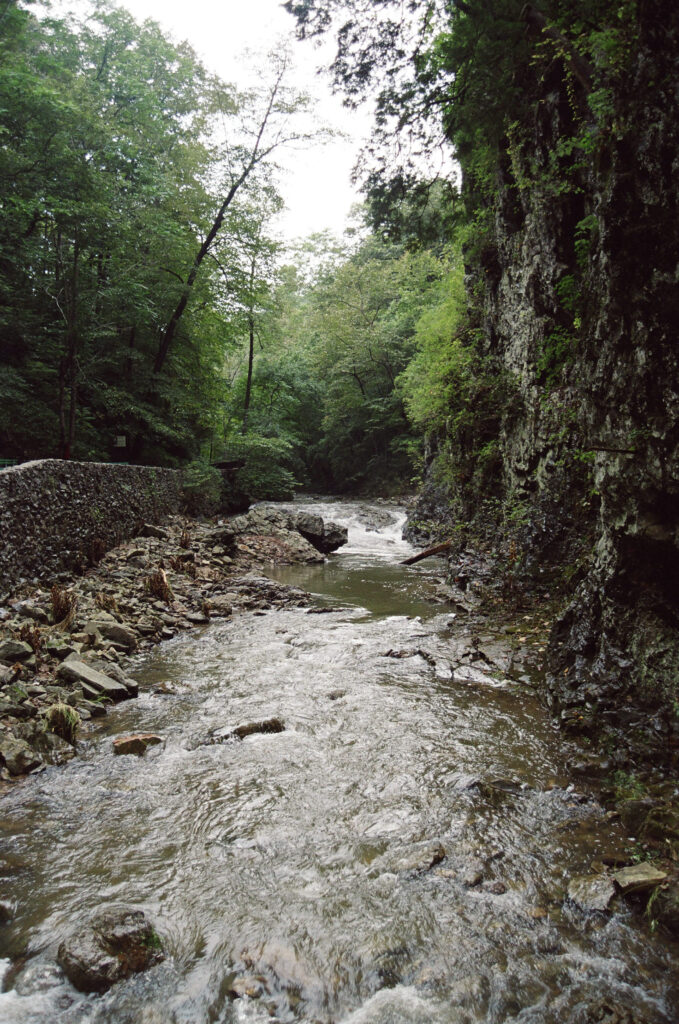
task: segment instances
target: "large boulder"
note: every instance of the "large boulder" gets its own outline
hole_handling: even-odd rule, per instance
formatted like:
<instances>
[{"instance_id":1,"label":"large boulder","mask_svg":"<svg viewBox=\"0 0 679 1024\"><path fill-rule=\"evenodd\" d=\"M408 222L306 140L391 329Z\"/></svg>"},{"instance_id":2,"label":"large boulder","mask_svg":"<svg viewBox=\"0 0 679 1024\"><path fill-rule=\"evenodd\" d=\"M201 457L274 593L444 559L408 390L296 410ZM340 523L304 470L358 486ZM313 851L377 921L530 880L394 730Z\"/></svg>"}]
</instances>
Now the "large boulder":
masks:
<instances>
[{"instance_id":1,"label":"large boulder","mask_svg":"<svg viewBox=\"0 0 679 1024\"><path fill-rule=\"evenodd\" d=\"M324 522L321 516L308 513L298 513L296 519L296 528L303 537L307 540L320 552L326 554L336 550L348 542L348 529L330 521Z\"/></svg>"},{"instance_id":2,"label":"large boulder","mask_svg":"<svg viewBox=\"0 0 679 1024\"><path fill-rule=\"evenodd\" d=\"M141 972L163 959L162 946L158 936L142 911L123 909L102 912L94 916L88 925L59 945L57 960L61 968L75 987L84 992L104 992L116 982L132 974Z\"/></svg>"},{"instance_id":3,"label":"large boulder","mask_svg":"<svg viewBox=\"0 0 679 1024\"><path fill-rule=\"evenodd\" d=\"M0 738L0 761L4 763L10 774L15 776L25 774L41 766L42 760L25 740L16 737L11 734L7 734Z\"/></svg>"}]
</instances>

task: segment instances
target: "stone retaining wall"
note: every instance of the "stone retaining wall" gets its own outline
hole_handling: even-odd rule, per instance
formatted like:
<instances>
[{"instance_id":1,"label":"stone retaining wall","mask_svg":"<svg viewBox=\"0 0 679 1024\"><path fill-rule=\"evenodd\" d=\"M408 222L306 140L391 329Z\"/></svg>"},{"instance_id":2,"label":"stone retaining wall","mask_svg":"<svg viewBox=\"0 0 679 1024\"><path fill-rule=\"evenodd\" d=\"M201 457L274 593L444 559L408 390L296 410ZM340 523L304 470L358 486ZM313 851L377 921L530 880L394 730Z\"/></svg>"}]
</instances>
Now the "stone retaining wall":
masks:
<instances>
[{"instance_id":1,"label":"stone retaining wall","mask_svg":"<svg viewBox=\"0 0 679 1024\"><path fill-rule=\"evenodd\" d=\"M181 475L179 471L152 467L73 462L49 459L26 463L0 471L0 595L24 580L32 580L83 567L120 541L134 535L144 521L156 521L165 515L179 510L181 497Z\"/></svg>"}]
</instances>

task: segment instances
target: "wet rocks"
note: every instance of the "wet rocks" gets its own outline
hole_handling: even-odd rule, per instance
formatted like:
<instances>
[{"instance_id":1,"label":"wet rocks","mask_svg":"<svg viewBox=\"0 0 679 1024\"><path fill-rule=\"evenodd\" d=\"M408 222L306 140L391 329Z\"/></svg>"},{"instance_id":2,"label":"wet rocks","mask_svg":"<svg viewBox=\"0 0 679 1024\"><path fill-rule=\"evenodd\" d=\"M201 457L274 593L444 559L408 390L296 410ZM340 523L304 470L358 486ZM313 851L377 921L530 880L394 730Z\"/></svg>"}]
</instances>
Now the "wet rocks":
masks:
<instances>
[{"instance_id":1,"label":"wet rocks","mask_svg":"<svg viewBox=\"0 0 679 1024\"><path fill-rule=\"evenodd\" d=\"M79 660L70 658L61 663L57 672L57 677L66 681L76 682L84 685L94 691L94 696L101 695L115 701L129 699L130 695L125 685L117 681Z\"/></svg>"},{"instance_id":2,"label":"wet rocks","mask_svg":"<svg viewBox=\"0 0 679 1024\"><path fill-rule=\"evenodd\" d=\"M264 720L242 724L231 731L228 735L236 738L242 740L251 735L258 734L272 734L279 733L285 730L285 726L282 720L276 717Z\"/></svg>"},{"instance_id":3,"label":"wet rocks","mask_svg":"<svg viewBox=\"0 0 679 1024\"><path fill-rule=\"evenodd\" d=\"M141 733L117 738L113 742L113 749L115 754L120 755L130 755L143 756L149 747L163 743L163 738L157 734L147 733Z\"/></svg>"},{"instance_id":4,"label":"wet rocks","mask_svg":"<svg viewBox=\"0 0 679 1024\"><path fill-rule=\"evenodd\" d=\"M389 851L374 862L371 868L371 873L376 875L388 872L396 874L407 873L420 873L428 871L443 861L446 856L446 850L438 839L415 844L407 849Z\"/></svg>"},{"instance_id":5,"label":"wet rocks","mask_svg":"<svg viewBox=\"0 0 679 1024\"><path fill-rule=\"evenodd\" d=\"M615 873L613 879L622 894L626 895L635 892L649 891L666 880L667 874L649 863L641 863L628 866Z\"/></svg>"},{"instance_id":6,"label":"wet rocks","mask_svg":"<svg viewBox=\"0 0 679 1024\"><path fill-rule=\"evenodd\" d=\"M609 906L616 893L612 880L606 875L599 874L597 875L577 876L571 879L568 886L568 898L583 910L604 912Z\"/></svg>"},{"instance_id":7,"label":"wet rocks","mask_svg":"<svg viewBox=\"0 0 679 1024\"><path fill-rule=\"evenodd\" d=\"M58 948L57 962L71 982L80 991L88 993L105 992L116 982L133 974L146 970L163 959L162 942L141 910L122 909L102 912L93 917L88 925L62 943Z\"/></svg>"},{"instance_id":8,"label":"wet rocks","mask_svg":"<svg viewBox=\"0 0 679 1024\"><path fill-rule=\"evenodd\" d=\"M106 706L138 695L138 685L128 677L121 663L128 654L210 621L243 612L308 605L308 594L261 575L262 562L322 561L323 557L296 529L296 513L260 505L246 516L222 524L172 517L161 528L147 522L136 537L105 553L94 570L69 582L65 576L58 581L57 596L68 600L69 614L56 613L55 595L48 590L22 585L15 596L7 594L0 608L0 719L7 740L6 759L0 759L0 775L4 780L39 766L45 760L63 759L59 751L45 751L45 715L52 705L63 702L78 710L85 725L106 711ZM149 591L144 582L156 571L167 580L170 603ZM30 722L42 723L42 731L24 732ZM26 743L36 751L36 757L27 755Z\"/></svg>"},{"instance_id":9,"label":"wet rocks","mask_svg":"<svg viewBox=\"0 0 679 1024\"><path fill-rule=\"evenodd\" d=\"M42 760L29 743L10 734L0 737L0 757L10 774L14 776L25 774L41 766Z\"/></svg>"},{"instance_id":10,"label":"wet rocks","mask_svg":"<svg viewBox=\"0 0 679 1024\"><path fill-rule=\"evenodd\" d=\"M295 520L295 526L299 533L315 547L321 553L331 553L348 542L348 532L346 528L332 522L324 522L321 516L304 513L298 513Z\"/></svg>"},{"instance_id":11,"label":"wet rocks","mask_svg":"<svg viewBox=\"0 0 679 1024\"><path fill-rule=\"evenodd\" d=\"M258 976L247 974L235 976L228 989L228 995L233 1000L245 997L252 999L258 999L269 992L266 983L266 979L262 976Z\"/></svg>"}]
</instances>

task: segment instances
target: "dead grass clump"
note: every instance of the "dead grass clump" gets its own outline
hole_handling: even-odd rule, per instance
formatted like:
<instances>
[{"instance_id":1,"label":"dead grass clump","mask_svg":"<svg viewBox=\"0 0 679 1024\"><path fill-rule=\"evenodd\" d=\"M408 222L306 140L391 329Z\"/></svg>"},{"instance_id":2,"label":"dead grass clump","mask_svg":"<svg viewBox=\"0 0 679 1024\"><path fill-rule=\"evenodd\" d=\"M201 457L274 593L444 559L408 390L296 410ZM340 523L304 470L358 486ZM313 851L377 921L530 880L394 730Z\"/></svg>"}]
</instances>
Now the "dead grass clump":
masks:
<instances>
[{"instance_id":1,"label":"dead grass clump","mask_svg":"<svg viewBox=\"0 0 679 1024\"><path fill-rule=\"evenodd\" d=\"M91 564L94 565L101 561L107 550L107 544L99 537L95 537L89 542L88 553L88 557Z\"/></svg>"},{"instance_id":2,"label":"dead grass clump","mask_svg":"<svg viewBox=\"0 0 679 1024\"><path fill-rule=\"evenodd\" d=\"M145 589L148 594L168 604L173 602L174 596L165 572L162 568L158 568L151 573L145 580Z\"/></svg>"},{"instance_id":3,"label":"dead grass clump","mask_svg":"<svg viewBox=\"0 0 679 1024\"><path fill-rule=\"evenodd\" d=\"M95 604L101 609L110 613L119 612L119 608L117 600L114 596L101 591L95 597Z\"/></svg>"},{"instance_id":4,"label":"dead grass clump","mask_svg":"<svg viewBox=\"0 0 679 1024\"><path fill-rule=\"evenodd\" d=\"M58 584L54 584L51 590L51 598L53 618L56 626L59 628L64 629L71 625L75 617L75 613L77 605L77 596L73 591L69 591Z\"/></svg>"},{"instance_id":5,"label":"dead grass clump","mask_svg":"<svg viewBox=\"0 0 679 1024\"><path fill-rule=\"evenodd\" d=\"M42 636L38 627L29 622L23 624L19 632L19 636L20 640L30 645L37 659L40 659L42 644Z\"/></svg>"},{"instance_id":6,"label":"dead grass clump","mask_svg":"<svg viewBox=\"0 0 679 1024\"><path fill-rule=\"evenodd\" d=\"M67 704L63 703L58 703L51 706L47 711L45 715L49 730L71 744L75 746L77 733L81 720L79 713L74 708Z\"/></svg>"},{"instance_id":7,"label":"dead grass clump","mask_svg":"<svg viewBox=\"0 0 679 1024\"><path fill-rule=\"evenodd\" d=\"M197 573L197 568L193 562L183 560L180 556L176 555L169 556L167 560L170 568L176 572L181 572L190 577L195 578Z\"/></svg>"}]
</instances>

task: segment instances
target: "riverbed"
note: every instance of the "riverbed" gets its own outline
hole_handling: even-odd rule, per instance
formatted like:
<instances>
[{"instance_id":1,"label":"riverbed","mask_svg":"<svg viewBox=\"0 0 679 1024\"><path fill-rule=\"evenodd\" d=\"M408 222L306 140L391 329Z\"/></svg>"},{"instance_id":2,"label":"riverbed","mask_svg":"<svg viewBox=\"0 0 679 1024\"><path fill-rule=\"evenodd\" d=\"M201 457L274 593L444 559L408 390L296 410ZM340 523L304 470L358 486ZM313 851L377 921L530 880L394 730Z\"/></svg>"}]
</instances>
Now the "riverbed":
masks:
<instances>
[{"instance_id":1,"label":"riverbed","mask_svg":"<svg viewBox=\"0 0 679 1024\"><path fill-rule=\"evenodd\" d=\"M7 974L0 1009L2 1023L188 1024L281 1021L326 1024L462 1024L466 1022L672 1022L679 1013L676 945L652 930L637 907L619 900L608 913L586 913L565 897L569 880L630 849L634 841L569 777L563 740L531 691L498 673L484 686L453 679L450 652L470 640L464 616L432 602L442 569L433 562L406 568L398 563L412 551L400 537L404 513L395 507L336 503L308 507L349 526L349 544L321 565L278 567L271 575L313 593L312 607L246 613L175 638L131 663L141 687L140 699L118 707L82 744L76 759L17 785L0 806L1 869L4 895L14 906L11 923L0 927L0 954ZM96 997L76 993L55 965L56 947L91 911L112 904L144 909L166 944L166 961ZM138 731L159 733L164 742L141 758L113 755L112 737ZM284 721L285 731L216 743L206 741L243 723L274 717Z\"/></svg>"}]
</instances>

